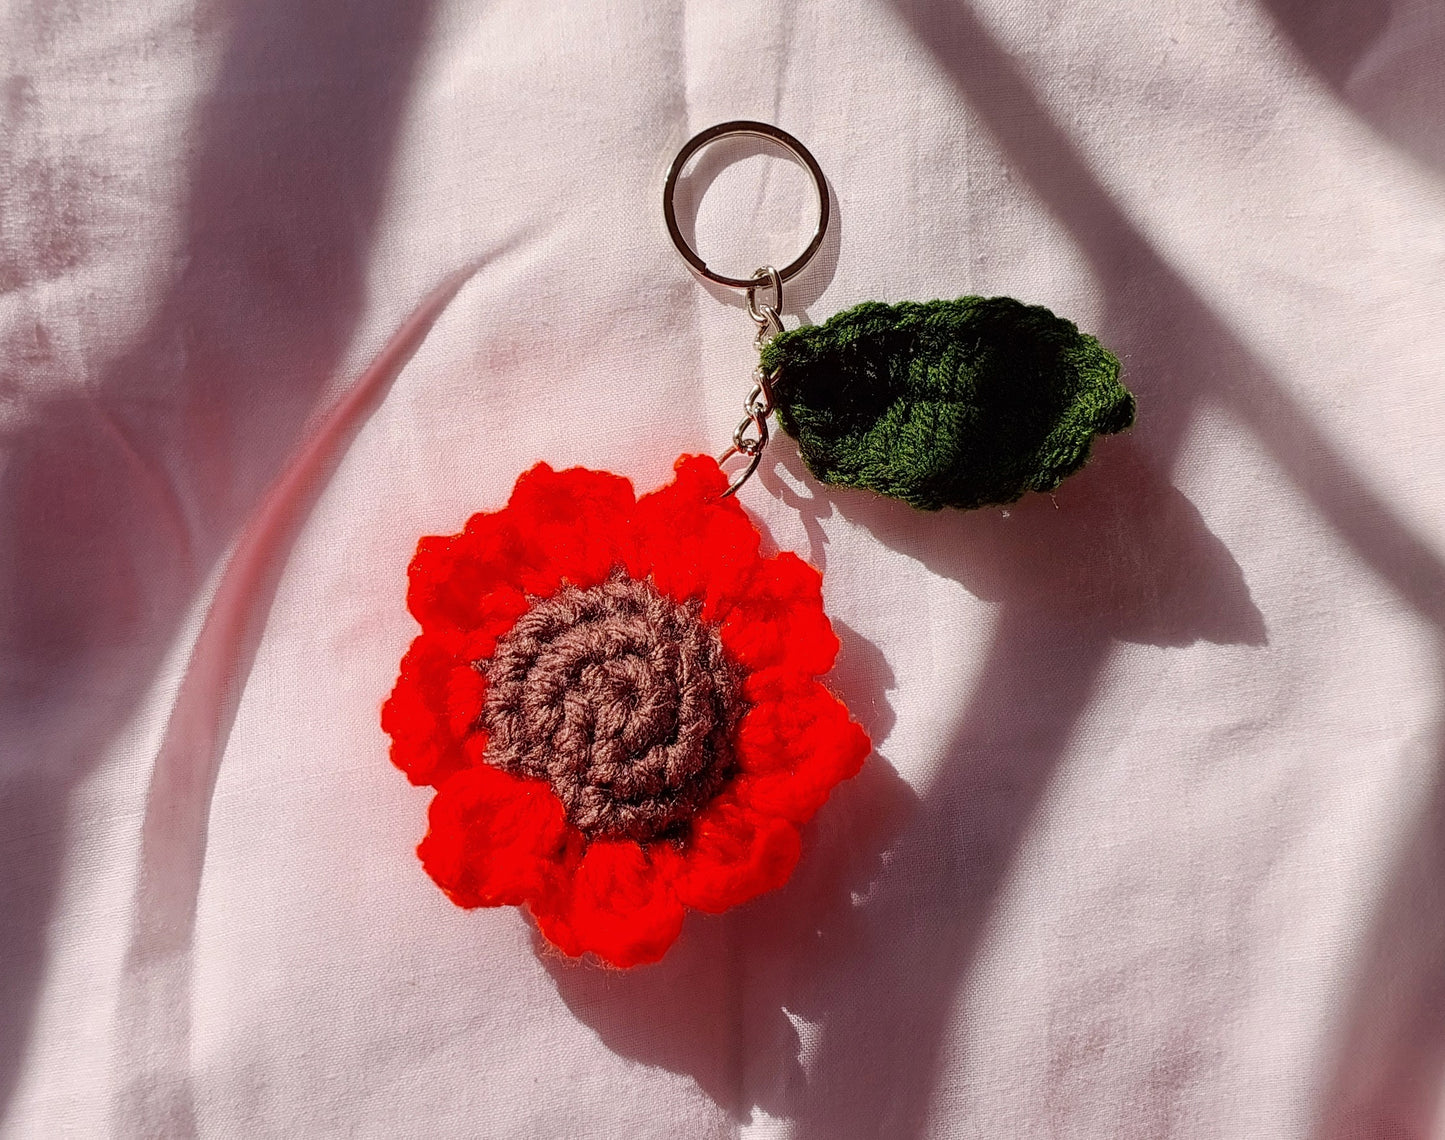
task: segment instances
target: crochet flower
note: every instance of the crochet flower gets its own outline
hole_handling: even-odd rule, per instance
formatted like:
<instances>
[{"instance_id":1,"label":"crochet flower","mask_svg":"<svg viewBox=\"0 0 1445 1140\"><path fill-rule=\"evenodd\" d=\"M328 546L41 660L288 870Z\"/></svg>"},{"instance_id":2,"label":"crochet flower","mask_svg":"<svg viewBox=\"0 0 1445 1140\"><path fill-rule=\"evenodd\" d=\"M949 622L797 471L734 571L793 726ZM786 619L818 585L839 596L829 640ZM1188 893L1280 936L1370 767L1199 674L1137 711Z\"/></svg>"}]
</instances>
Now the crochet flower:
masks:
<instances>
[{"instance_id":1,"label":"crochet flower","mask_svg":"<svg viewBox=\"0 0 1445 1140\"><path fill-rule=\"evenodd\" d=\"M591 952L612 965L627 966L658 960L680 933L686 907L717 914L785 883L800 856L800 831L839 782L856 774L872 746L840 701L815 679L831 669L839 645L822 607L820 573L789 552L762 558L758 532L733 498L718 498L728 482L711 458L682 457L672 483L638 499L624 477L578 468L558 472L541 463L520 477L504 510L474 515L460 535L422 538L409 569L408 607L423 629L402 660L400 677L381 714L394 762L416 784L437 788L418 855L431 878L461 907L526 905L546 938L570 956Z\"/></svg>"}]
</instances>

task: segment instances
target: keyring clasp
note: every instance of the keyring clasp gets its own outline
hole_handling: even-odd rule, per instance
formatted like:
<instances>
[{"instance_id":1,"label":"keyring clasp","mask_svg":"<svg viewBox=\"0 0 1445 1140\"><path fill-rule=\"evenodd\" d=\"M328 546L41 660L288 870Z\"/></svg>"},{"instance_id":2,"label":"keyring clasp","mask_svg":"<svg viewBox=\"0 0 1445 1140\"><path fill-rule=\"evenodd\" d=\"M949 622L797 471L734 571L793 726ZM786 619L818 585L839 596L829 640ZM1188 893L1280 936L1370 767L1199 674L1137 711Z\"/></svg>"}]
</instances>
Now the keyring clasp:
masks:
<instances>
[{"instance_id":1,"label":"keyring clasp","mask_svg":"<svg viewBox=\"0 0 1445 1140\"><path fill-rule=\"evenodd\" d=\"M756 341L760 350L775 336L782 333L783 283L799 273L820 248L830 219L830 205L826 182L819 164L803 144L782 129L757 121L735 120L713 126L692 137L675 156L668 171L663 190L663 213L669 235L678 252L695 272L705 280L745 292L747 313L757 327ZM748 278L733 278L712 270L684 238L677 222L674 200L677 183L689 160L702 148L720 139L750 135L778 144L809 172L818 201L818 220L812 236L801 254L781 269L766 264ZM754 385L744 401L744 417L733 434L732 446L717 460L720 466L736 456L746 460L743 466L719 497L733 496L755 473L770 437L769 420L774 411L772 377L760 367L754 371ZM772 299L761 301L760 293Z\"/></svg>"},{"instance_id":2,"label":"keyring clasp","mask_svg":"<svg viewBox=\"0 0 1445 1140\"><path fill-rule=\"evenodd\" d=\"M757 327L757 339L760 346L782 331L781 311L783 306L783 287L781 273L770 265L759 268L755 273L755 283L748 286L745 293L747 313ZM772 302L759 305L757 299L757 290L768 287L772 293Z\"/></svg>"},{"instance_id":3,"label":"keyring clasp","mask_svg":"<svg viewBox=\"0 0 1445 1140\"><path fill-rule=\"evenodd\" d=\"M704 130L689 140L676 155L667 173L663 193L663 213L668 233L677 250L694 271L708 281L735 289L754 290L769 283L769 276L756 273L750 278L729 277L710 269L702 258L687 242L678 226L674 202L676 185L688 161L699 151L713 142L732 137L758 137L778 144L806 169L813 183L818 203L818 221L808 244L799 256L775 273L779 282L786 282L801 271L820 248L830 220L830 204L825 178L817 161L802 143L780 128L761 122L746 120L735 120L718 124Z\"/></svg>"}]
</instances>

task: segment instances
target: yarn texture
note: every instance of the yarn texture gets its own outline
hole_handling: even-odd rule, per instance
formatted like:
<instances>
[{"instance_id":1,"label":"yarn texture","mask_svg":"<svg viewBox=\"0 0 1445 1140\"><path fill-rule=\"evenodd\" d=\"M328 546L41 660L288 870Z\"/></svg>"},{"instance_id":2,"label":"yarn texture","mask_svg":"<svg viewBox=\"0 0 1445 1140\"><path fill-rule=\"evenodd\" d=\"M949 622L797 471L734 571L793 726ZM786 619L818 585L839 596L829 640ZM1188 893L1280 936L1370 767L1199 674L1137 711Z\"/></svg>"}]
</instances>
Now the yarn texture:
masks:
<instances>
[{"instance_id":1,"label":"yarn texture","mask_svg":"<svg viewBox=\"0 0 1445 1140\"><path fill-rule=\"evenodd\" d=\"M626 479L603 472L538 465L520 477L504 510L474 515L459 535L422 538L409 568L408 606L422 630L402 660L400 675L381 712L393 762L415 783L436 788L418 855L431 878L461 907L525 905L545 937L568 955L591 953L615 967L656 961L680 934L686 908L718 913L785 883L801 854L801 830L839 782L856 774L872 745L845 708L816 678L830 671L839 645L822 607L820 574L791 553L762 557L758 532L733 498L719 499L728 479L709 457L682 457L672 483L638 499Z\"/></svg>"},{"instance_id":2,"label":"yarn texture","mask_svg":"<svg viewBox=\"0 0 1445 1140\"><path fill-rule=\"evenodd\" d=\"M968 297L922 303L863 303L822 324L779 333L763 350L762 367L775 374L774 393L780 423L798 442L807 467L824 483L872 490L932 511L947 506L966 509L1015 501L1028 491L1049 491L1086 462L1094 435L1122 431L1133 423L1136 401L1120 381L1120 362L1094 338L1041 306L1029 306L1010 298Z\"/></svg>"},{"instance_id":3,"label":"yarn texture","mask_svg":"<svg viewBox=\"0 0 1445 1140\"><path fill-rule=\"evenodd\" d=\"M569 821L590 838L622 836L645 842L690 821L717 793L733 769L731 737L742 709L737 680L716 629L699 621L696 606L678 603L616 570L608 580L585 591L567 584L554 597L537 602L500 641L490 661L480 663L489 685L481 724L489 736L489 762L505 771L548 780L563 803Z\"/></svg>"}]
</instances>

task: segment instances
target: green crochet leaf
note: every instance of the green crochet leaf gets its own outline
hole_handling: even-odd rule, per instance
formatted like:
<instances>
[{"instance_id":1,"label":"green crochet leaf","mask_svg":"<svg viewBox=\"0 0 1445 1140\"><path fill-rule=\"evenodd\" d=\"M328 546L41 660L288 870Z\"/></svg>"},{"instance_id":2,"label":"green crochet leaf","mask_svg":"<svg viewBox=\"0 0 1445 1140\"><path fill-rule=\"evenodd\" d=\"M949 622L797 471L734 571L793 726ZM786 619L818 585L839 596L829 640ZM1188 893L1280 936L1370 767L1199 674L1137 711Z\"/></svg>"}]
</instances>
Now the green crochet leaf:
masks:
<instances>
[{"instance_id":1,"label":"green crochet leaf","mask_svg":"<svg viewBox=\"0 0 1445 1140\"><path fill-rule=\"evenodd\" d=\"M1093 337L1044 308L1005 298L968 297L924 303L863 303L822 324L779 333L763 350L761 365L775 375L775 399L781 426L797 439L807 467L824 483L870 489L931 511L946 506L966 509L1011 502L1029 491L1049 491L1086 462L1094 434L1119 432L1133 423L1136 401L1119 380L1120 362Z\"/></svg>"}]
</instances>

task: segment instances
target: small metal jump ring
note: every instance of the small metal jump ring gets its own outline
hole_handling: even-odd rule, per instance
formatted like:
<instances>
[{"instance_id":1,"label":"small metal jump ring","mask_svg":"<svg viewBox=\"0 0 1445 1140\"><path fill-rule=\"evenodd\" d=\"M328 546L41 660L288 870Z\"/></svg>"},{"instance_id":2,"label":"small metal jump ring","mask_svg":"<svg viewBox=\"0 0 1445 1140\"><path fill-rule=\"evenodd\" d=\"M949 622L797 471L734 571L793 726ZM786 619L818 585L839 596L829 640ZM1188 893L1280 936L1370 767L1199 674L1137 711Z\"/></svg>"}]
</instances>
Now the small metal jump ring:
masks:
<instances>
[{"instance_id":1,"label":"small metal jump ring","mask_svg":"<svg viewBox=\"0 0 1445 1140\"><path fill-rule=\"evenodd\" d=\"M819 216L815 230L806 247L798 257L776 272L779 283L789 280L802 270L820 248L829 223L830 207L825 177L815 158L796 138L777 127L756 121L736 120L718 124L701 132L685 143L674 159L667 173L663 194L663 212L669 235L678 252L699 275L712 282L736 289L751 290L765 283L757 274L750 278L733 278L713 271L687 243L678 226L674 204L676 185L686 164L702 148L723 138L743 136L759 137L780 145L807 170L813 182L818 201ZM781 290L774 295L781 310Z\"/></svg>"},{"instance_id":2,"label":"small metal jump ring","mask_svg":"<svg viewBox=\"0 0 1445 1140\"><path fill-rule=\"evenodd\" d=\"M783 292L782 281L778 271L772 266L765 266L756 271L755 276L760 281L746 290L746 305L749 316L757 326L757 339L760 345L785 330L780 315L783 305ZM758 305L756 295L759 288L771 288L773 296L773 302Z\"/></svg>"},{"instance_id":3,"label":"small metal jump ring","mask_svg":"<svg viewBox=\"0 0 1445 1140\"><path fill-rule=\"evenodd\" d=\"M746 303L749 316L760 328L765 329L775 320L780 322L779 315L783 307L783 283L779 271L769 264L756 270L754 275L755 283L748 286L746 290ZM772 291L772 303L763 305L759 308L756 297L757 290L766 287Z\"/></svg>"}]
</instances>

